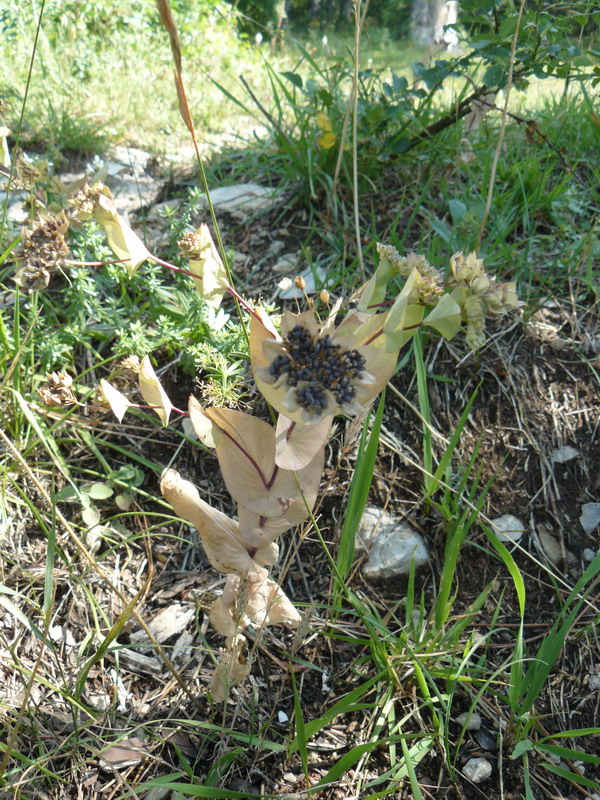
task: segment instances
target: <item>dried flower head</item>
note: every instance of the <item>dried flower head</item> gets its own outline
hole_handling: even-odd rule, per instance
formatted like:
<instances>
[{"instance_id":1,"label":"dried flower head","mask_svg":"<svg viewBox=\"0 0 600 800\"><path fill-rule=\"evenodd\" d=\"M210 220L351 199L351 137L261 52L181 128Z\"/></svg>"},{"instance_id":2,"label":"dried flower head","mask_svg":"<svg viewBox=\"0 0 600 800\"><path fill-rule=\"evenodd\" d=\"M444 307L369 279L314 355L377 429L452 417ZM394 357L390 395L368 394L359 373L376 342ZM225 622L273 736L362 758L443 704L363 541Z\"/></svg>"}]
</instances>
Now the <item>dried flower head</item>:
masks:
<instances>
[{"instance_id":1,"label":"dried flower head","mask_svg":"<svg viewBox=\"0 0 600 800\"><path fill-rule=\"evenodd\" d=\"M102 183L98 182L91 186L86 183L69 201L72 210L71 212L72 216L79 220L86 220L91 218L94 212L95 206L104 187Z\"/></svg>"},{"instance_id":2,"label":"dried flower head","mask_svg":"<svg viewBox=\"0 0 600 800\"><path fill-rule=\"evenodd\" d=\"M68 222L63 214L56 217L38 217L32 229L24 228L21 243L17 254L18 260L24 264L17 272L13 278L17 284L31 292L48 286L52 273L63 266L69 254L69 249L64 236L68 228Z\"/></svg>"},{"instance_id":3,"label":"dried flower head","mask_svg":"<svg viewBox=\"0 0 600 800\"><path fill-rule=\"evenodd\" d=\"M198 231L188 232L177 242L181 255L189 259L198 259L202 257L203 253L207 246L207 243Z\"/></svg>"},{"instance_id":4,"label":"dried flower head","mask_svg":"<svg viewBox=\"0 0 600 800\"><path fill-rule=\"evenodd\" d=\"M203 222L196 231L185 234L178 244L181 254L189 260L189 269L193 275L194 284L208 306L216 310L219 306L228 287L228 277L226 268L212 239L208 226Z\"/></svg>"},{"instance_id":5,"label":"dried flower head","mask_svg":"<svg viewBox=\"0 0 600 800\"><path fill-rule=\"evenodd\" d=\"M76 404L78 401L72 390L72 385L73 381L72 377L65 372L54 372L46 374L48 383L42 386L38 390L43 403L48 406L67 406Z\"/></svg>"},{"instance_id":6,"label":"dried flower head","mask_svg":"<svg viewBox=\"0 0 600 800\"><path fill-rule=\"evenodd\" d=\"M486 314L503 314L519 307L515 282L499 283L484 272L483 260L476 257L474 251L465 257L461 251L452 256L450 261L451 275L447 285L453 289L452 296L460 305L463 319L466 325L465 338L472 350L482 346L486 339L484 331Z\"/></svg>"},{"instance_id":7,"label":"dried flower head","mask_svg":"<svg viewBox=\"0 0 600 800\"><path fill-rule=\"evenodd\" d=\"M391 278L398 275L408 278L411 283L411 295L408 301L412 304L418 304L424 306L435 306L444 291L443 277L439 271L430 265L425 256L412 253L402 257L394 246L377 243L377 250L379 257L379 263L375 272L360 291L360 297L358 305L359 310L364 311L377 307L384 301L387 293L387 285Z\"/></svg>"},{"instance_id":8,"label":"dried flower head","mask_svg":"<svg viewBox=\"0 0 600 800\"><path fill-rule=\"evenodd\" d=\"M381 337L384 316L363 315L357 312L348 315L340 327L334 332L332 319L320 327L313 311L298 314L286 313L282 320L282 338L272 335L268 328L253 320L251 326L251 357L255 379L261 392L274 407L290 419L313 424L327 416L339 414L355 415L381 390L393 372L395 366L397 353L387 351ZM368 330L363 324L369 319Z\"/></svg>"},{"instance_id":9,"label":"dried flower head","mask_svg":"<svg viewBox=\"0 0 600 800\"><path fill-rule=\"evenodd\" d=\"M123 359L120 365L122 368L132 370L135 374L139 374L141 366L139 357L135 355L130 355Z\"/></svg>"}]
</instances>

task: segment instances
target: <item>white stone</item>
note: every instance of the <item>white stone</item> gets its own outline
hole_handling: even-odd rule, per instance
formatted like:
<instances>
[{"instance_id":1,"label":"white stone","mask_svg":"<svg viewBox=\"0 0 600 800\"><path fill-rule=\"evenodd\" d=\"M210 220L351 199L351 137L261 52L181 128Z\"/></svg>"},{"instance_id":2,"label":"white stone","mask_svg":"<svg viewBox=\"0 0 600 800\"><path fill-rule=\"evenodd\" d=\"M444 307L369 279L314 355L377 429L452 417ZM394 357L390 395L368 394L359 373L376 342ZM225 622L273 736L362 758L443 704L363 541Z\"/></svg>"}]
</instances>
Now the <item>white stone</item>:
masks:
<instances>
[{"instance_id":1,"label":"white stone","mask_svg":"<svg viewBox=\"0 0 600 800\"><path fill-rule=\"evenodd\" d=\"M366 549L369 556L363 568L363 573L367 579L375 580L400 576L409 573L413 559L417 568L428 563L429 555L423 537L406 522L375 507L366 507L357 536L357 549Z\"/></svg>"},{"instance_id":2,"label":"white stone","mask_svg":"<svg viewBox=\"0 0 600 800\"><path fill-rule=\"evenodd\" d=\"M600 523L600 502L591 502L584 504L581 508L582 512L580 518L580 522L586 533L591 533Z\"/></svg>"},{"instance_id":3,"label":"white stone","mask_svg":"<svg viewBox=\"0 0 600 800\"><path fill-rule=\"evenodd\" d=\"M479 783L485 781L491 776L492 770L492 766L489 761L483 758L470 758L463 767L463 773L465 777L474 783Z\"/></svg>"},{"instance_id":4,"label":"white stone","mask_svg":"<svg viewBox=\"0 0 600 800\"><path fill-rule=\"evenodd\" d=\"M162 188L163 183L146 175L142 175L135 178L127 177L118 177L112 180L106 180L114 197L115 205L119 213L129 220L129 216L142 208L150 206L154 203Z\"/></svg>"},{"instance_id":5,"label":"white stone","mask_svg":"<svg viewBox=\"0 0 600 800\"><path fill-rule=\"evenodd\" d=\"M507 514L491 521L491 525L494 532L500 541L505 542L518 542L522 537L526 529L521 521L513 515Z\"/></svg>"},{"instance_id":6,"label":"white stone","mask_svg":"<svg viewBox=\"0 0 600 800\"><path fill-rule=\"evenodd\" d=\"M575 458L579 455L579 451L575 448L568 445L555 449L552 454L551 458L554 463L565 463Z\"/></svg>"},{"instance_id":7,"label":"white stone","mask_svg":"<svg viewBox=\"0 0 600 800\"><path fill-rule=\"evenodd\" d=\"M76 641L71 631L63 626L56 625L50 627L48 632L51 640L58 643L63 642L66 646L71 647L76 645Z\"/></svg>"},{"instance_id":8,"label":"white stone","mask_svg":"<svg viewBox=\"0 0 600 800\"><path fill-rule=\"evenodd\" d=\"M588 561L588 562L592 561L595 557L596 553L593 549L589 548L585 548L582 553L584 560Z\"/></svg>"},{"instance_id":9,"label":"white stone","mask_svg":"<svg viewBox=\"0 0 600 800\"><path fill-rule=\"evenodd\" d=\"M272 188L262 186L255 183L243 183L222 187L211 190L210 195L213 205L218 209L229 212L238 216L245 217L273 208L276 202L275 198L276 194ZM202 196L199 203L207 208L208 204L206 197Z\"/></svg>"},{"instance_id":10,"label":"white stone","mask_svg":"<svg viewBox=\"0 0 600 800\"><path fill-rule=\"evenodd\" d=\"M600 691L600 675L596 674L592 674L588 676L588 685L591 691Z\"/></svg>"},{"instance_id":11,"label":"white stone","mask_svg":"<svg viewBox=\"0 0 600 800\"><path fill-rule=\"evenodd\" d=\"M285 273L289 274L295 271L297 267L299 254L298 253L288 252L281 255L272 267L273 271L277 273Z\"/></svg>"},{"instance_id":12,"label":"white stone","mask_svg":"<svg viewBox=\"0 0 600 800\"><path fill-rule=\"evenodd\" d=\"M314 294L324 286L326 275L326 270L321 267L317 267L314 271L309 267L302 272L301 275L305 282L305 288L302 290L294 285L287 289L279 292L279 296L285 300L297 298L301 298L306 294ZM317 288L317 281L315 278L315 272L319 285Z\"/></svg>"},{"instance_id":13,"label":"white stone","mask_svg":"<svg viewBox=\"0 0 600 800\"><path fill-rule=\"evenodd\" d=\"M28 192L13 192L15 191L9 193L10 196L7 214L7 219L17 223L24 223L28 217L28 211L25 205L26 201L29 196ZM0 194L0 209L3 210L6 202L6 192L1 191Z\"/></svg>"},{"instance_id":14,"label":"white stone","mask_svg":"<svg viewBox=\"0 0 600 800\"><path fill-rule=\"evenodd\" d=\"M480 730L482 722L481 715L475 711L470 714L467 712L462 713L456 718L456 722L461 726L465 726L466 730L471 731Z\"/></svg>"}]
</instances>

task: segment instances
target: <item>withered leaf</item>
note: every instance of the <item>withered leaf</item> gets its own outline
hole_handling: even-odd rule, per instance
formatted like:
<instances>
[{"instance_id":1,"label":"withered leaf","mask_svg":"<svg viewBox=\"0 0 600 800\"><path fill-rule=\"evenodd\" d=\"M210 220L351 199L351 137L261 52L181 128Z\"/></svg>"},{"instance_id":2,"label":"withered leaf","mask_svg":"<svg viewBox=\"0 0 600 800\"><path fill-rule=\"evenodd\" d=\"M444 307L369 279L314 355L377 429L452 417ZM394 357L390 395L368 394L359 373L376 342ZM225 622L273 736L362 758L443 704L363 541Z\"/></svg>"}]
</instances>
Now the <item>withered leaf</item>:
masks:
<instances>
[{"instance_id":1,"label":"withered leaf","mask_svg":"<svg viewBox=\"0 0 600 800\"><path fill-rule=\"evenodd\" d=\"M242 682L249 673L250 665L245 662L244 651L247 643L244 635L238 634L227 639L226 648L220 657L210 685L210 691L215 702L223 702L227 699L231 687Z\"/></svg>"},{"instance_id":2,"label":"withered leaf","mask_svg":"<svg viewBox=\"0 0 600 800\"><path fill-rule=\"evenodd\" d=\"M140 390L144 399L153 409L161 419L163 426L167 425L172 408L172 404L155 373L151 363L149 357L145 356L141 363L138 375Z\"/></svg>"},{"instance_id":3,"label":"withered leaf","mask_svg":"<svg viewBox=\"0 0 600 800\"><path fill-rule=\"evenodd\" d=\"M253 512L267 517L280 516L288 512L294 503L304 505L303 492L310 503L315 501L310 499L316 495L322 472L324 460L323 447L305 468L297 472L282 469L275 464L275 429L267 423L245 413L228 409L208 408L205 412L222 431L216 450L222 474L229 492L239 505Z\"/></svg>"},{"instance_id":4,"label":"withered leaf","mask_svg":"<svg viewBox=\"0 0 600 800\"><path fill-rule=\"evenodd\" d=\"M100 758L103 763L112 768L117 769L121 769L131 766L139 761L145 756L147 751L145 740L138 737L131 737L122 739L102 752Z\"/></svg>"},{"instance_id":5,"label":"withered leaf","mask_svg":"<svg viewBox=\"0 0 600 800\"><path fill-rule=\"evenodd\" d=\"M100 389L103 396L110 406L111 409L119 421L121 422L126 412L132 405L125 395L124 395L104 379L101 379L100 384Z\"/></svg>"},{"instance_id":6,"label":"withered leaf","mask_svg":"<svg viewBox=\"0 0 600 800\"><path fill-rule=\"evenodd\" d=\"M220 430L205 413L203 408L194 396L190 395L188 407L191 422L200 442L210 448L215 448L220 434Z\"/></svg>"},{"instance_id":7,"label":"withered leaf","mask_svg":"<svg viewBox=\"0 0 600 800\"><path fill-rule=\"evenodd\" d=\"M120 216L117 211L112 195L107 187L103 187L94 205L94 214L96 219L104 228L108 243L116 256L124 261L130 277L135 273L140 264L150 257L150 253L137 235Z\"/></svg>"},{"instance_id":8,"label":"withered leaf","mask_svg":"<svg viewBox=\"0 0 600 800\"><path fill-rule=\"evenodd\" d=\"M280 413L277 421L275 447L275 461L278 466L287 470L300 470L307 466L314 458L325 443L330 432L334 416L325 417L321 422L310 426L293 422Z\"/></svg>"},{"instance_id":9,"label":"withered leaf","mask_svg":"<svg viewBox=\"0 0 600 800\"><path fill-rule=\"evenodd\" d=\"M163 472L160 485L162 494L178 515L196 527L200 535L207 557L214 568L221 572L247 576L252 581L265 579L267 573L250 555L240 538L238 523L212 507L201 499L196 488L190 482L183 479L175 470L168 469Z\"/></svg>"}]
</instances>

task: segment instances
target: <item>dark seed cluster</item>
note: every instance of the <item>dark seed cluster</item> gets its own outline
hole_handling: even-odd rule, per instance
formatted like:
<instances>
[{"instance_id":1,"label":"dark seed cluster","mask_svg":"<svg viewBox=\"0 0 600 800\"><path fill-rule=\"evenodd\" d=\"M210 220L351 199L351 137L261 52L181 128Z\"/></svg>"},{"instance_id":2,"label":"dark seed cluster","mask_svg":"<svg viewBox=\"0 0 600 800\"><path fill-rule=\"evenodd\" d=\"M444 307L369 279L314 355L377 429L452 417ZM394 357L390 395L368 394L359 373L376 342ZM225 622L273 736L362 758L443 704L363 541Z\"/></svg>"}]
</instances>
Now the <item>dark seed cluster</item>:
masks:
<instances>
[{"instance_id":1,"label":"dark seed cluster","mask_svg":"<svg viewBox=\"0 0 600 800\"><path fill-rule=\"evenodd\" d=\"M334 344L328 335L322 338L313 338L308 330L300 325L296 325L284 341L288 355L278 355L269 367L269 372L275 380L285 374L287 384L293 387L303 383L297 390L298 404L310 412L321 413L327 407L326 390L330 391L340 405L352 402L356 394L356 388L352 381L360 375L365 365L365 358L356 350L343 350L338 344Z\"/></svg>"}]
</instances>

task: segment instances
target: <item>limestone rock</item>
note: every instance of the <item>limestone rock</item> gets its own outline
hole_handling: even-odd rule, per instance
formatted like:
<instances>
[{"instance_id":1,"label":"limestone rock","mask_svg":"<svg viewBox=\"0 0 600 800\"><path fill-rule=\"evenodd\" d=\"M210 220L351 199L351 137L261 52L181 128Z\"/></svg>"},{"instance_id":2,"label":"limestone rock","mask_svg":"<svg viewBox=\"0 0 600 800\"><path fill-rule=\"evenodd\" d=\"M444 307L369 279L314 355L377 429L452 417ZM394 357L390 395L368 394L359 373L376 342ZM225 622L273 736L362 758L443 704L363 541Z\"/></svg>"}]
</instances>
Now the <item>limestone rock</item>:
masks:
<instances>
[{"instance_id":1,"label":"limestone rock","mask_svg":"<svg viewBox=\"0 0 600 800\"><path fill-rule=\"evenodd\" d=\"M494 532L500 541L509 543L518 542L522 537L526 529L522 522L513 515L506 514L491 521L491 525Z\"/></svg>"},{"instance_id":2,"label":"limestone rock","mask_svg":"<svg viewBox=\"0 0 600 800\"><path fill-rule=\"evenodd\" d=\"M582 505L581 510L580 522L586 533L591 533L600 523L600 502L591 502Z\"/></svg>"},{"instance_id":3,"label":"limestone rock","mask_svg":"<svg viewBox=\"0 0 600 800\"><path fill-rule=\"evenodd\" d=\"M409 523L375 507L366 507L357 536L357 549L367 550L368 559L363 568L363 573L367 579L374 580L397 577L409 573L413 557L417 568L429 562L429 555L423 538Z\"/></svg>"},{"instance_id":4,"label":"limestone rock","mask_svg":"<svg viewBox=\"0 0 600 800\"><path fill-rule=\"evenodd\" d=\"M482 782L490 777L492 772L492 764L484 758L470 758L465 764L463 768L463 773L465 777L474 783L478 783Z\"/></svg>"},{"instance_id":5,"label":"limestone rock","mask_svg":"<svg viewBox=\"0 0 600 800\"><path fill-rule=\"evenodd\" d=\"M220 210L229 212L242 219L260 212L268 211L276 205L275 192L272 188L262 186L255 183L241 183L212 189L210 194L213 205ZM200 200L200 204L207 208L207 200L204 195Z\"/></svg>"}]
</instances>

